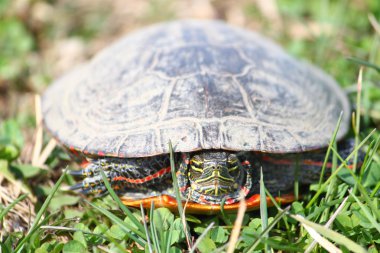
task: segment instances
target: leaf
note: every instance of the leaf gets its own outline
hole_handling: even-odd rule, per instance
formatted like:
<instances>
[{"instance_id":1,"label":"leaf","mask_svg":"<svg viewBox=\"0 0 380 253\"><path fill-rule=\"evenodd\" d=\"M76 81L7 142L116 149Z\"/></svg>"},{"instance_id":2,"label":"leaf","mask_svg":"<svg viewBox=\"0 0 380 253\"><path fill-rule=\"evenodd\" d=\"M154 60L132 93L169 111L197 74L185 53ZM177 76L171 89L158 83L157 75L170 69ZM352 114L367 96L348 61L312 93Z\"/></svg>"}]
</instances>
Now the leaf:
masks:
<instances>
[{"instance_id":1,"label":"leaf","mask_svg":"<svg viewBox=\"0 0 380 253\"><path fill-rule=\"evenodd\" d=\"M227 230L222 227L218 226L219 227L214 227L210 230L209 235L210 233L210 239L217 243L223 243L227 242L228 238L228 234Z\"/></svg>"},{"instance_id":2,"label":"leaf","mask_svg":"<svg viewBox=\"0 0 380 253\"><path fill-rule=\"evenodd\" d=\"M84 246L85 246L86 249L87 247L87 245L85 237L82 231L78 231L74 232L73 238L74 240L79 242Z\"/></svg>"},{"instance_id":3,"label":"leaf","mask_svg":"<svg viewBox=\"0 0 380 253\"><path fill-rule=\"evenodd\" d=\"M337 176L343 181L347 184L351 186L355 185L356 181L355 180L352 176L350 172L347 168L343 168L338 172Z\"/></svg>"},{"instance_id":4,"label":"leaf","mask_svg":"<svg viewBox=\"0 0 380 253\"><path fill-rule=\"evenodd\" d=\"M346 214L340 213L342 214L339 214L336 218L335 222L337 222L342 226L347 229L353 229L353 225L351 217Z\"/></svg>"},{"instance_id":5,"label":"leaf","mask_svg":"<svg viewBox=\"0 0 380 253\"><path fill-rule=\"evenodd\" d=\"M19 181L15 179L14 174L10 172L9 167L9 162L6 160L1 160L0 158L0 174L13 184L18 185L22 190L22 192L31 194L31 192L25 185L20 183Z\"/></svg>"},{"instance_id":6,"label":"leaf","mask_svg":"<svg viewBox=\"0 0 380 253\"><path fill-rule=\"evenodd\" d=\"M291 206L291 209L292 213L297 214L301 214L299 215L305 216L304 209L304 208L300 202L296 201L297 202L293 202Z\"/></svg>"},{"instance_id":7,"label":"leaf","mask_svg":"<svg viewBox=\"0 0 380 253\"><path fill-rule=\"evenodd\" d=\"M142 219L140 215L139 217L136 213L131 213L131 216L126 216L124 220L124 222L130 224L133 228L137 229L141 229L140 228L136 223L134 220L136 220L137 221ZM130 217L134 216L133 217L133 218Z\"/></svg>"},{"instance_id":8,"label":"leaf","mask_svg":"<svg viewBox=\"0 0 380 253\"><path fill-rule=\"evenodd\" d=\"M20 75L25 65L25 59L27 55L32 49L34 43L33 38L28 31L22 22L16 18L2 18L0 21L0 46L1 50L0 65L0 75L4 79L11 79L15 78Z\"/></svg>"},{"instance_id":9,"label":"leaf","mask_svg":"<svg viewBox=\"0 0 380 253\"><path fill-rule=\"evenodd\" d=\"M64 206L73 205L77 204L80 199L80 197L78 196L74 196L66 194L62 194L58 195L55 195L52 199L50 204L49 207L52 210L57 210L62 207Z\"/></svg>"},{"instance_id":10,"label":"leaf","mask_svg":"<svg viewBox=\"0 0 380 253\"><path fill-rule=\"evenodd\" d=\"M18 157L20 153L18 148L15 146L11 144L5 145L0 143L0 159L4 159L10 161L14 160Z\"/></svg>"},{"instance_id":11,"label":"leaf","mask_svg":"<svg viewBox=\"0 0 380 253\"><path fill-rule=\"evenodd\" d=\"M84 211L82 211L78 209L65 209L64 211L64 215L66 219L78 218L82 218L83 214L84 216Z\"/></svg>"},{"instance_id":12,"label":"leaf","mask_svg":"<svg viewBox=\"0 0 380 253\"><path fill-rule=\"evenodd\" d=\"M85 224L81 223L77 223L75 226L75 229L81 230L86 232L90 232L90 230Z\"/></svg>"},{"instance_id":13,"label":"leaf","mask_svg":"<svg viewBox=\"0 0 380 253\"><path fill-rule=\"evenodd\" d=\"M364 187L368 187L375 186L379 181L380 183L380 164L373 161L368 170L365 171L363 178L363 183L362 183Z\"/></svg>"},{"instance_id":14,"label":"leaf","mask_svg":"<svg viewBox=\"0 0 380 253\"><path fill-rule=\"evenodd\" d=\"M259 230L261 227L261 219L259 218L255 218L253 219L252 219L250 223L249 222L248 227L253 229L255 230Z\"/></svg>"},{"instance_id":15,"label":"leaf","mask_svg":"<svg viewBox=\"0 0 380 253\"><path fill-rule=\"evenodd\" d=\"M42 244L42 245L35 249L34 253L57 253L62 251L63 245L64 244L59 243L55 240L51 240L49 241Z\"/></svg>"},{"instance_id":16,"label":"leaf","mask_svg":"<svg viewBox=\"0 0 380 253\"><path fill-rule=\"evenodd\" d=\"M171 238L170 245L172 245L176 243L178 243L184 239L184 235L183 231L179 230L172 230L171 233Z\"/></svg>"},{"instance_id":17,"label":"leaf","mask_svg":"<svg viewBox=\"0 0 380 253\"><path fill-rule=\"evenodd\" d=\"M154 222L156 227L160 230L165 231L169 230L170 226L173 224L174 220L174 216L170 211L169 209L165 208L157 208L159 209L155 209L153 213L153 222ZM160 218L157 217L160 216Z\"/></svg>"},{"instance_id":18,"label":"leaf","mask_svg":"<svg viewBox=\"0 0 380 253\"><path fill-rule=\"evenodd\" d=\"M109 229L108 228L106 224L101 224L103 223L99 224L98 224L93 231L94 235L95 234L90 240L93 244L99 244L104 243L105 239L102 237L97 235L103 235L107 233Z\"/></svg>"},{"instance_id":19,"label":"leaf","mask_svg":"<svg viewBox=\"0 0 380 253\"><path fill-rule=\"evenodd\" d=\"M0 159L5 159L9 161L15 160L19 155L20 153L21 148L23 147L24 141L19 124L14 120L5 120L0 126Z\"/></svg>"},{"instance_id":20,"label":"leaf","mask_svg":"<svg viewBox=\"0 0 380 253\"><path fill-rule=\"evenodd\" d=\"M78 241L74 240L70 240L72 241L67 242L64 246L62 250L63 253L78 253L87 252L87 251L84 245Z\"/></svg>"},{"instance_id":21,"label":"leaf","mask_svg":"<svg viewBox=\"0 0 380 253\"><path fill-rule=\"evenodd\" d=\"M3 122L0 126L0 136L3 136L4 140L8 141L10 143L8 144L13 144L17 146L18 148L22 148L24 144L24 140L20 127L19 123L15 120L10 119L12 120L7 120Z\"/></svg>"},{"instance_id":22,"label":"leaf","mask_svg":"<svg viewBox=\"0 0 380 253\"><path fill-rule=\"evenodd\" d=\"M15 164L17 165L12 165L11 168L15 170L21 174L23 178L31 178L35 176L40 174L41 170L39 167L37 167L27 164Z\"/></svg>"},{"instance_id":23,"label":"leaf","mask_svg":"<svg viewBox=\"0 0 380 253\"><path fill-rule=\"evenodd\" d=\"M213 240L207 237L206 237L202 239L202 240L198 245L198 250L202 253L207 253L212 251L216 249L216 246Z\"/></svg>"},{"instance_id":24,"label":"leaf","mask_svg":"<svg viewBox=\"0 0 380 253\"><path fill-rule=\"evenodd\" d=\"M126 237L126 233L119 227L121 226L116 225L112 225L110 229L108 230L107 234L113 238L114 238L118 240L122 240Z\"/></svg>"},{"instance_id":25,"label":"leaf","mask_svg":"<svg viewBox=\"0 0 380 253\"><path fill-rule=\"evenodd\" d=\"M182 252L178 247L172 246L171 248L170 246L170 250L169 253L181 253Z\"/></svg>"},{"instance_id":26,"label":"leaf","mask_svg":"<svg viewBox=\"0 0 380 253\"><path fill-rule=\"evenodd\" d=\"M62 252L64 245L63 243L58 243L50 253L57 253Z\"/></svg>"},{"instance_id":27,"label":"leaf","mask_svg":"<svg viewBox=\"0 0 380 253\"><path fill-rule=\"evenodd\" d=\"M176 218L173 223L172 225L173 229L171 230L172 234L171 241L171 245L175 244L173 243L178 243L183 241L185 238L185 234L182 228L181 219L182 218Z\"/></svg>"},{"instance_id":28,"label":"leaf","mask_svg":"<svg viewBox=\"0 0 380 253\"><path fill-rule=\"evenodd\" d=\"M44 243L43 245L35 250L35 253L49 253L49 252L46 248Z\"/></svg>"}]
</instances>

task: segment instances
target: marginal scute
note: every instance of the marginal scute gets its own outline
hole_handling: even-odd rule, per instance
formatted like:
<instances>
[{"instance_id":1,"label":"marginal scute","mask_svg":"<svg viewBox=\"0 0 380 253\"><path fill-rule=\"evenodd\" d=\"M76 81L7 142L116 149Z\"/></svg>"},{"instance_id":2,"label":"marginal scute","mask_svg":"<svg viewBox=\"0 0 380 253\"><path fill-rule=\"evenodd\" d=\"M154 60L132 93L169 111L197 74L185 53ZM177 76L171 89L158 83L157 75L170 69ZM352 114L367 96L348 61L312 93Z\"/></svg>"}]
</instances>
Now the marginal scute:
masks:
<instances>
[{"instance_id":1,"label":"marginal scute","mask_svg":"<svg viewBox=\"0 0 380 253\"><path fill-rule=\"evenodd\" d=\"M135 152L137 157L142 156L147 153L151 153L155 151L154 149L155 145L154 140L154 131L150 130L152 131L146 131L144 132L131 134L126 137L121 144L121 145L118 151L118 156L123 157L130 152Z\"/></svg>"},{"instance_id":2,"label":"marginal scute","mask_svg":"<svg viewBox=\"0 0 380 253\"><path fill-rule=\"evenodd\" d=\"M350 111L349 104L346 96L333 79L319 69L307 63L296 60L271 41L253 32L234 27L218 21L204 21L186 20L159 24L131 33L95 56L93 60L69 73L53 83L43 96L42 106L45 126L64 145L95 155L100 152L111 156L130 157L143 157L168 153L170 140L177 152L188 152L204 149L217 149L272 152L280 153L304 151L327 146L340 114L343 111L343 120L337 138L341 139L348 130Z\"/></svg>"},{"instance_id":3,"label":"marginal scute","mask_svg":"<svg viewBox=\"0 0 380 253\"><path fill-rule=\"evenodd\" d=\"M200 141L203 148L204 146L205 148L206 149L212 149L216 147L221 143L223 143L222 139L221 141L222 136L221 131L221 123L217 121L213 121L215 122L203 122L201 123L202 127L202 133Z\"/></svg>"},{"instance_id":4,"label":"marginal scute","mask_svg":"<svg viewBox=\"0 0 380 253\"><path fill-rule=\"evenodd\" d=\"M168 148L169 144L169 141L171 141L175 151L178 152L188 152L199 149L200 143L200 132L198 129L199 126L195 123L190 121L183 121L179 124L167 125L159 129L160 144L160 149L161 153L167 153ZM194 131L195 128L198 131ZM167 138L168 135L171 138Z\"/></svg>"}]
</instances>

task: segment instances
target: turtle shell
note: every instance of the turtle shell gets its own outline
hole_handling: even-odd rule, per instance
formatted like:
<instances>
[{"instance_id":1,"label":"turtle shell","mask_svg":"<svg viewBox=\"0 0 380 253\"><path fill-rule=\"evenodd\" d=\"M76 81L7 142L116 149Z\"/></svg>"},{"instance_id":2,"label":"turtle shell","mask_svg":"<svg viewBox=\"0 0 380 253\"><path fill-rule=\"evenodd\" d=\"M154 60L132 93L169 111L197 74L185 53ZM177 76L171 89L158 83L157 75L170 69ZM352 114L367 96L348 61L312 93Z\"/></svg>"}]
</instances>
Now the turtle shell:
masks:
<instances>
[{"instance_id":1,"label":"turtle shell","mask_svg":"<svg viewBox=\"0 0 380 253\"><path fill-rule=\"evenodd\" d=\"M347 97L332 78L319 69L305 62L301 62L284 52L278 45L256 33L225 24L219 21L206 21L186 20L159 24L131 33L99 53L88 63L77 68L56 81L49 87L43 96L42 107L46 127L60 142L88 154L121 157L141 157L169 153L168 141L172 142L176 152L188 152L205 149L220 149L238 151L257 151L278 153L299 152L323 147L328 144L341 112L344 116L337 138L341 138L348 130L350 106Z\"/></svg>"}]
</instances>

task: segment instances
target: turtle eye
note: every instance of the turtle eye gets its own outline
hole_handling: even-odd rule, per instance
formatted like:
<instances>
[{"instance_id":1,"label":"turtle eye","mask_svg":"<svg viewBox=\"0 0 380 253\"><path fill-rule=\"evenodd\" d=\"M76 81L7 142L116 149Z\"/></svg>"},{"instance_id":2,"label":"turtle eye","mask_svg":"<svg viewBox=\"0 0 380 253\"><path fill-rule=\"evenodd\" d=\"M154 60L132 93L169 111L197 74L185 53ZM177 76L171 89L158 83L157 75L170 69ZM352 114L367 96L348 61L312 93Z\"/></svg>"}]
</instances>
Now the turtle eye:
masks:
<instances>
[{"instance_id":1,"label":"turtle eye","mask_svg":"<svg viewBox=\"0 0 380 253\"><path fill-rule=\"evenodd\" d=\"M230 155L229 156L227 161L228 165L228 170L229 174L233 177L237 177L239 174L239 161L236 155L232 154Z\"/></svg>"},{"instance_id":2,"label":"turtle eye","mask_svg":"<svg viewBox=\"0 0 380 253\"><path fill-rule=\"evenodd\" d=\"M198 178L202 175L203 171L203 160L197 155L193 157L192 157L190 161L190 165L189 174L188 173L189 178L193 180Z\"/></svg>"}]
</instances>

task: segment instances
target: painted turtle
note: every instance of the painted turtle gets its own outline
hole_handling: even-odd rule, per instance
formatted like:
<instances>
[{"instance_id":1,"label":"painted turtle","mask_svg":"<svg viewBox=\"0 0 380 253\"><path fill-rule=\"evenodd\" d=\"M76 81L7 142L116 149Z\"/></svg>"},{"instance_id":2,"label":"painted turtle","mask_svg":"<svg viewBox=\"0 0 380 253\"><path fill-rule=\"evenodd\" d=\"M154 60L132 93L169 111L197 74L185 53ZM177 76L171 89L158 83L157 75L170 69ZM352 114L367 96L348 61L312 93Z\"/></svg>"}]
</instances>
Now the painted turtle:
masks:
<instances>
[{"instance_id":1,"label":"painted turtle","mask_svg":"<svg viewBox=\"0 0 380 253\"><path fill-rule=\"evenodd\" d=\"M350 106L347 97L332 78L314 66L296 60L287 54L277 45L256 33L228 25L219 21L205 21L185 20L154 25L130 34L99 53L88 63L74 70L53 83L44 94L42 107L46 129L65 147L89 161L84 169L76 172L86 178L74 188L79 188L85 193L102 193L106 191L99 172L103 170L126 205L139 206L140 202L149 204L153 200L158 205L173 207L177 204L172 197L172 185L169 158L169 139L173 143L179 186L183 198L189 200L188 210L196 212L208 212L218 210L223 199L225 209L234 209L238 206L239 192L243 191L250 209L258 206L258 184L261 167L263 171L266 187L275 194L290 189L294 181L295 157L299 157L299 178L301 183L309 183L319 178L319 170L325 154L320 150L328 144L340 113L345 112L337 138L341 139L348 130Z\"/></svg>"}]
</instances>

